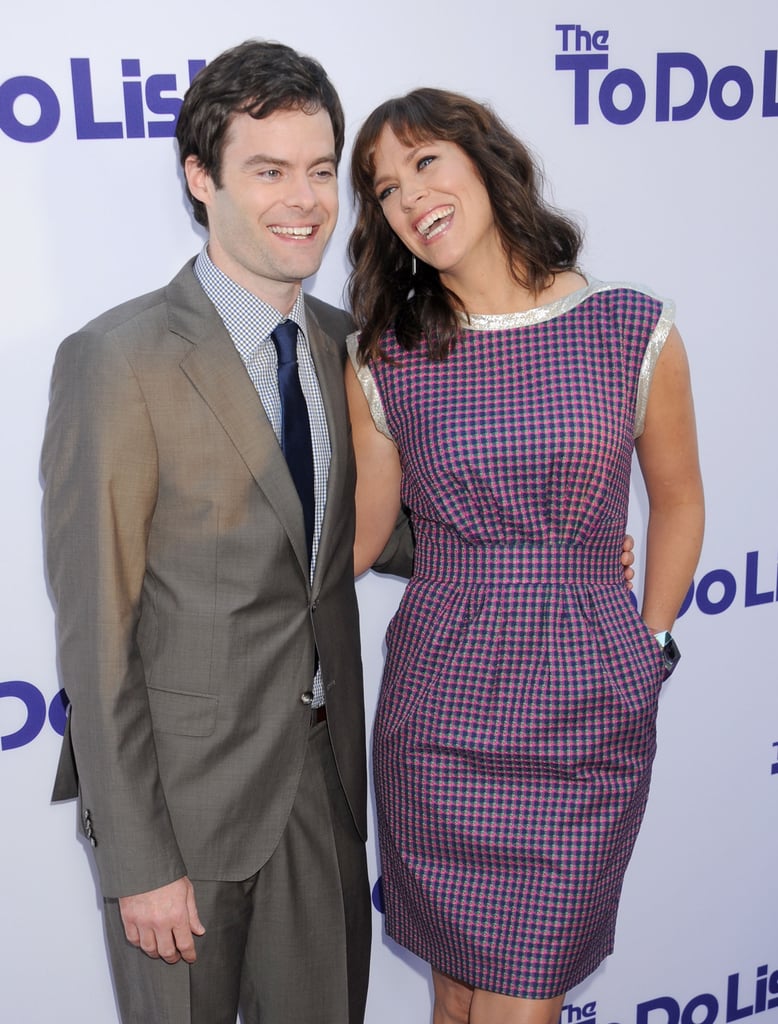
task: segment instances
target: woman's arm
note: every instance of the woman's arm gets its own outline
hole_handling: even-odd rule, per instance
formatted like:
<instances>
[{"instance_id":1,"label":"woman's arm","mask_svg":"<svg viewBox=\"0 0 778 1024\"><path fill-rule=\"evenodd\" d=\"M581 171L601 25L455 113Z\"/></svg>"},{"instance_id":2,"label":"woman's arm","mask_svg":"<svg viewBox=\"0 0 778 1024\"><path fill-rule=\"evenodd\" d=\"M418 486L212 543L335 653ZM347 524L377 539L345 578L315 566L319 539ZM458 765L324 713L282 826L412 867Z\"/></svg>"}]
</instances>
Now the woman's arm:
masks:
<instances>
[{"instance_id":1,"label":"woman's arm","mask_svg":"<svg viewBox=\"0 0 778 1024\"><path fill-rule=\"evenodd\" d=\"M671 629L693 577L701 549L704 524L704 498L699 466L695 422L688 363L681 337L673 327L657 361L649 393L644 432L636 442L636 449L648 496L649 506L645 577L642 617L653 632Z\"/></svg>"},{"instance_id":2,"label":"woman's arm","mask_svg":"<svg viewBox=\"0 0 778 1024\"><path fill-rule=\"evenodd\" d=\"M391 440L378 431L374 423L367 400L351 363L347 359L345 380L357 469L356 500L356 532L354 550L354 576L359 576L371 566L382 552L395 526L400 508L401 467L397 449Z\"/></svg>"}]
</instances>

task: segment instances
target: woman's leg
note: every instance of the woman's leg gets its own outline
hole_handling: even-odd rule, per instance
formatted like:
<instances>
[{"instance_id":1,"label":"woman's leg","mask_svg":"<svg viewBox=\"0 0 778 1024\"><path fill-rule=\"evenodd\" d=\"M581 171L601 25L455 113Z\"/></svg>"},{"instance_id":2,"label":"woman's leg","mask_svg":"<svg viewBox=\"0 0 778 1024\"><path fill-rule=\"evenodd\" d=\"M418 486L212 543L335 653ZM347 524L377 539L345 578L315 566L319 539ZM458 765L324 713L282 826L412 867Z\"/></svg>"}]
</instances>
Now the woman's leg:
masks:
<instances>
[{"instance_id":1,"label":"woman's leg","mask_svg":"<svg viewBox=\"0 0 778 1024\"><path fill-rule=\"evenodd\" d=\"M432 969L435 998L433 1014L433 1024L558 1024L565 995L547 999L528 999L511 997L473 988Z\"/></svg>"},{"instance_id":2,"label":"woman's leg","mask_svg":"<svg viewBox=\"0 0 778 1024\"><path fill-rule=\"evenodd\" d=\"M470 1009L474 989L432 968L434 991L433 1024L467 1024L470 1020Z\"/></svg>"},{"instance_id":3,"label":"woman's leg","mask_svg":"<svg viewBox=\"0 0 778 1024\"><path fill-rule=\"evenodd\" d=\"M550 999L532 999L516 998L476 989L473 993L468 1024L558 1024L564 1000L564 994Z\"/></svg>"}]
</instances>

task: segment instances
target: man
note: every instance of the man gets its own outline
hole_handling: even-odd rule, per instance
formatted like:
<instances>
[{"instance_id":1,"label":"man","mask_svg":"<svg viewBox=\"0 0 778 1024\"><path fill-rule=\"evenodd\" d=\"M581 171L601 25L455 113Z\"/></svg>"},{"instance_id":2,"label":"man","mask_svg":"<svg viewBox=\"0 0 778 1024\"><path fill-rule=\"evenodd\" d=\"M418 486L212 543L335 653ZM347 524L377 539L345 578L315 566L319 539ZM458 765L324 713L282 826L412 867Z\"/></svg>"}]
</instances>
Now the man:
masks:
<instances>
[{"instance_id":1,"label":"man","mask_svg":"<svg viewBox=\"0 0 778 1024\"><path fill-rule=\"evenodd\" d=\"M239 1006L246 1024L342 1024L363 1019L370 948L370 903L365 860L366 798L363 697L352 561L355 475L342 382L344 339L352 324L346 314L302 294L301 282L318 269L338 213L337 169L345 138L339 97L319 64L278 43L248 42L222 54L198 75L185 97L177 127L180 158L196 219L208 228L208 246L164 288L105 313L64 342L57 356L42 460L48 570L56 604L60 662L71 709L54 799L79 795L82 829L94 848L105 905L106 930L121 1016L124 1022L234 1024Z\"/></svg>"}]
</instances>

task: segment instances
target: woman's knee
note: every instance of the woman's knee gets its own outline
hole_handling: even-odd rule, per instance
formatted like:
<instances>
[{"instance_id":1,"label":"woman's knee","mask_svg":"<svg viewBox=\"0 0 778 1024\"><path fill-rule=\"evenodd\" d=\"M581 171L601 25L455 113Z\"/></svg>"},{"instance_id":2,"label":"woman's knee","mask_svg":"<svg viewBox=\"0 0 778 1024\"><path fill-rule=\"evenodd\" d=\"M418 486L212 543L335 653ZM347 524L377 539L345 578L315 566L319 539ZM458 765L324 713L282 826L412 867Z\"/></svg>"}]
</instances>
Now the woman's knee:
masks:
<instances>
[{"instance_id":1,"label":"woman's knee","mask_svg":"<svg viewBox=\"0 0 778 1024\"><path fill-rule=\"evenodd\" d=\"M433 1018L433 1024L468 1024L470 1017L470 1008L473 996L473 988L437 971L433 970L433 980L435 996L435 1004Z\"/></svg>"},{"instance_id":2,"label":"woman's knee","mask_svg":"<svg viewBox=\"0 0 778 1024\"><path fill-rule=\"evenodd\" d=\"M467 1018L470 1024L558 1024L565 995L548 999L529 999L512 997L475 989L471 1005L471 1016Z\"/></svg>"}]
</instances>

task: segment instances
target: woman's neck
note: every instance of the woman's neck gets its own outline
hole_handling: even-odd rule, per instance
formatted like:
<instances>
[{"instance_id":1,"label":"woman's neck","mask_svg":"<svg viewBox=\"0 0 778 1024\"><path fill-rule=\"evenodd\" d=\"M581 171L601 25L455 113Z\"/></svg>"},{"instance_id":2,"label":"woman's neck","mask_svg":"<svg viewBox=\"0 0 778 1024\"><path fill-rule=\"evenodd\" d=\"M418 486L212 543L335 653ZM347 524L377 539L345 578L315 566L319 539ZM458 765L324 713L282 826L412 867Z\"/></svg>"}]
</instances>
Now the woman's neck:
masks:
<instances>
[{"instance_id":1,"label":"woman's neck","mask_svg":"<svg viewBox=\"0 0 778 1024\"><path fill-rule=\"evenodd\" d=\"M560 271L551 277L547 286L536 293L522 286L508 273L476 280L460 281L443 281L461 300L465 312L472 314L497 315L526 311L561 299L585 286L587 280L575 271Z\"/></svg>"}]
</instances>

